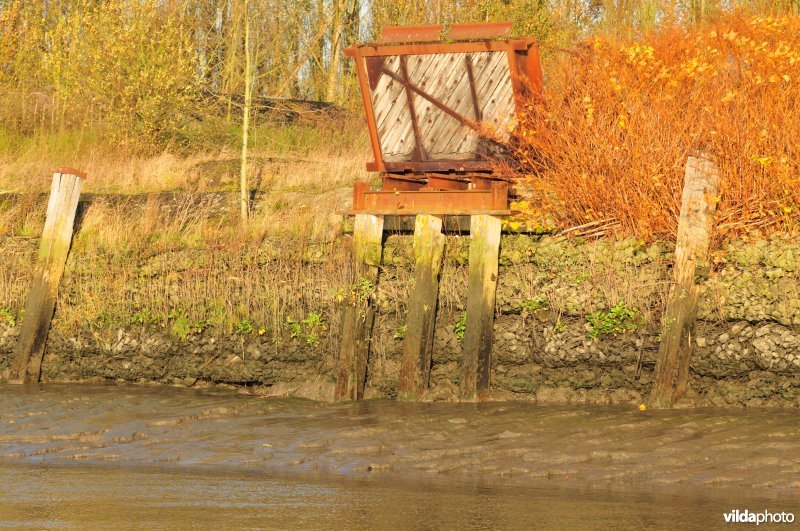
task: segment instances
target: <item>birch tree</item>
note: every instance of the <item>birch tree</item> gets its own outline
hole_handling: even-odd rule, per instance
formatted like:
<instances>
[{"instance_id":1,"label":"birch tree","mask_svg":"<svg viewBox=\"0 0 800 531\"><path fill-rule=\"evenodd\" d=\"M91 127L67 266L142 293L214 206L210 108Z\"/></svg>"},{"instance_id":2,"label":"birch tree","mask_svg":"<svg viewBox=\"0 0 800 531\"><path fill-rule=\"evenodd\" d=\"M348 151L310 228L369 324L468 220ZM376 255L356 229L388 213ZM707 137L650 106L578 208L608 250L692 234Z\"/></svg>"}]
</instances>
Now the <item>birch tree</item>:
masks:
<instances>
[{"instance_id":1,"label":"birch tree","mask_svg":"<svg viewBox=\"0 0 800 531\"><path fill-rule=\"evenodd\" d=\"M246 224L249 215L248 157L248 145L249 137L250 117L252 105L252 86L253 82L252 67L252 52L250 44L249 0L244 0L244 10L243 14L244 28L244 100L242 112L242 142L241 146L240 189L240 210L242 222Z\"/></svg>"}]
</instances>

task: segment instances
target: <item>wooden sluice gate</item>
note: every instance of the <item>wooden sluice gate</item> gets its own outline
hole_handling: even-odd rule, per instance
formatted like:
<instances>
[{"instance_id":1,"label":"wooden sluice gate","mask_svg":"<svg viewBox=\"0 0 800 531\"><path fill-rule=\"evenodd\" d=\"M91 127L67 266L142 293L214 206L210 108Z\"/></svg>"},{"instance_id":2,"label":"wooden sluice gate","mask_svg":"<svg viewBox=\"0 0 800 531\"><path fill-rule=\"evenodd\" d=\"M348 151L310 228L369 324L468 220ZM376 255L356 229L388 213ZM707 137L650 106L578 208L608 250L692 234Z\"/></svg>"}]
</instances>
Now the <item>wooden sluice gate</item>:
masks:
<instances>
[{"instance_id":1,"label":"wooden sluice gate","mask_svg":"<svg viewBox=\"0 0 800 531\"><path fill-rule=\"evenodd\" d=\"M484 400L489 397L495 303L502 218L509 215L510 184L496 174L493 158L498 142L509 138L521 99L542 89L542 75L536 43L531 39L509 39L510 23L453 25L445 37L441 26L386 27L378 44L364 44L345 50L355 61L369 130L374 162L367 163L367 170L380 173L381 186L374 190L367 182L354 185L353 213L355 217L353 240L355 299L342 309L342 336L336 376L336 399L363 399L374 318L374 290L379 282L384 216L414 216L414 286L408 305L407 327L402 346L399 398L415 400L421 397L429 385L439 289L439 278L444 252L443 216L470 216L470 237L467 314L462 365L461 392L462 400Z\"/></svg>"}]
</instances>

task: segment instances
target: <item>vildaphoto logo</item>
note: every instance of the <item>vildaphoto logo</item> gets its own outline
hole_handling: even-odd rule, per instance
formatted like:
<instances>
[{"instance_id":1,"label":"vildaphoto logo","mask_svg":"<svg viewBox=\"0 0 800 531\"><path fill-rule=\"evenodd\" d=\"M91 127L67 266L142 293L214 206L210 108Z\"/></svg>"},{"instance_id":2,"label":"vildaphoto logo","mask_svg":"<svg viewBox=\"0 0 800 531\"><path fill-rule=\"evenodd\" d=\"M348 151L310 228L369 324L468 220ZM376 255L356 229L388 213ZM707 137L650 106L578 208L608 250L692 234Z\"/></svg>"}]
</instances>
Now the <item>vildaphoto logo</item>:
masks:
<instances>
[{"instance_id":1,"label":"vildaphoto logo","mask_svg":"<svg viewBox=\"0 0 800 531\"><path fill-rule=\"evenodd\" d=\"M758 525L764 523L793 523L795 520L795 515L790 512L780 512L772 513L766 510L759 512L752 512L746 509L742 510L735 509L727 513L722 514L726 523L746 523Z\"/></svg>"}]
</instances>

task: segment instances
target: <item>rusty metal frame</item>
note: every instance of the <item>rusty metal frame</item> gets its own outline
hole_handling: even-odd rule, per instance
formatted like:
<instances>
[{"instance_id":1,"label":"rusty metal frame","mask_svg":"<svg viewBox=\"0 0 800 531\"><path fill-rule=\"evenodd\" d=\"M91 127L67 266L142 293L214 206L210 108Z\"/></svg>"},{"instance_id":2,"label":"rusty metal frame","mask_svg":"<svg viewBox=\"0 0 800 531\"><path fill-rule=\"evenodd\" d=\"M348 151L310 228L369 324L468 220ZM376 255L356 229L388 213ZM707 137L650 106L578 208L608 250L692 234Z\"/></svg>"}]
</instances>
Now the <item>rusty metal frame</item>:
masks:
<instances>
[{"instance_id":1,"label":"rusty metal frame","mask_svg":"<svg viewBox=\"0 0 800 531\"><path fill-rule=\"evenodd\" d=\"M443 112L467 126L480 129L480 118L475 122L457 113L431 95L408 82L404 57L410 55L494 51L504 51L507 55L515 104L519 104L522 98L532 92L541 94L542 85L542 73L536 41L532 39L516 39L512 40L470 42L393 44L367 44L347 48L344 52L355 60L357 73L365 111L374 161L367 164L367 171L397 173L435 171L478 171L493 172L491 162L487 160L427 160L422 148L416 113L413 107L413 97L408 97L416 143L415 153L412 161L390 162L383 160L371 95L374 87L370 85L378 74L387 75L405 87L406 93L413 92L437 107ZM366 61L370 58L380 58L390 56L401 56L401 73L397 74L381 65L370 69ZM473 108L479 109L477 94L473 94ZM474 92L474 81L470 80L471 92ZM467 75L471 77L471 68L467 68Z\"/></svg>"},{"instance_id":2,"label":"rusty metal frame","mask_svg":"<svg viewBox=\"0 0 800 531\"><path fill-rule=\"evenodd\" d=\"M480 131L482 118L479 97L476 90L471 53L484 52L506 52L515 105L519 108L521 98L542 93L542 73L536 40L530 39L507 39L512 27L510 23L452 25L446 37L458 42L438 42L442 37L443 27L438 25L384 28L378 43L358 45L345 50L346 55L354 59L368 127L374 162L367 163L367 171L381 172L382 189L372 191L367 183L355 184L353 211L387 215L438 214L485 214L508 215L509 184L493 177L494 169L492 162L478 155L470 160L429 160L422 139L413 95L417 95L464 125ZM406 56L465 52L474 120L460 114L410 81ZM387 75L405 89L415 143L411 161L388 162L383 159L371 94L380 75ZM383 57L400 56L400 73L393 72L384 66Z\"/></svg>"},{"instance_id":3,"label":"rusty metal frame","mask_svg":"<svg viewBox=\"0 0 800 531\"><path fill-rule=\"evenodd\" d=\"M509 184L502 181L494 181L488 189L447 190L435 189L399 190L371 190L369 183L362 182L354 184L353 213L369 213L375 215L415 215L420 213L446 215L469 215L478 213L505 216L511 213L508 207L509 191Z\"/></svg>"},{"instance_id":4,"label":"rusty metal frame","mask_svg":"<svg viewBox=\"0 0 800 531\"><path fill-rule=\"evenodd\" d=\"M87 174L83 171L72 168L64 167L60 167L55 170L55 173L66 174L73 175L85 180L87 179Z\"/></svg>"},{"instance_id":5,"label":"rusty metal frame","mask_svg":"<svg viewBox=\"0 0 800 531\"><path fill-rule=\"evenodd\" d=\"M358 49L363 57L381 57L397 55L425 55L430 54L505 51L510 49L516 51L526 51L532 46L536 46L537 41L533 39L514 39L501 41L472 41L445 43L438 42L434 43L386 44L364 44L345 49L345 55L352 56L354 50Z\"/></svg>"}]
</instances>

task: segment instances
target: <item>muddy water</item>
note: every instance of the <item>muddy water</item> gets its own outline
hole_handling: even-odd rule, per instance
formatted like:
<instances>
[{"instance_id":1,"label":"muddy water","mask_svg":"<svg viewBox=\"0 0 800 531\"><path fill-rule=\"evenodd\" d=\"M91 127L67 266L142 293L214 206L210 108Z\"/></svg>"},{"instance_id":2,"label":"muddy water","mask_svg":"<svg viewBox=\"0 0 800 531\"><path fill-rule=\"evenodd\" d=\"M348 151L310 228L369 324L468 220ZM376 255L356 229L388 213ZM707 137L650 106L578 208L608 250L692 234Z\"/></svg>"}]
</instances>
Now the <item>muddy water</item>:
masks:
<instances>
[{"instance_id":1,"label":"muddy water","mask_svg":"<svg viewBox=\"0 0 800 531\"><path fill-rule=\"evenodd\" d=\"M383 401L333 405L294 400L256 398L224 391L157 387L48 385L0 388L0 528L22 524L40 527L99 525L113 527L133 522L145 527L226 526L391 528L524 527L528 526L582 529L631 527L696 528L723 525L722 513L734 509L792 511L800 518L800 422L795 410L703 410L667 412L642 412L628 408L545 407L524 403L453 404L407 404Z\"/></svg>"},{"instance_id":2,"label":"muddy water","mask_svg":"<svg viewBox=\"0 0 800 531\"><path fill-rule=\"evenodd\" d=\"M175 529L179 528L422 529L714 529L724 526L723 514L736 507L773 511L798 509L789 500L723 493L622 491L554 486L517 488L499 486L489 487L457 482L453 485L437 482L409 483L308 476L292 478L261 474L120 467L72 466L25 466L7 463L0 466L4 480L0 488L0 527L69 527Z\"/></svg>"}]
</instances>

